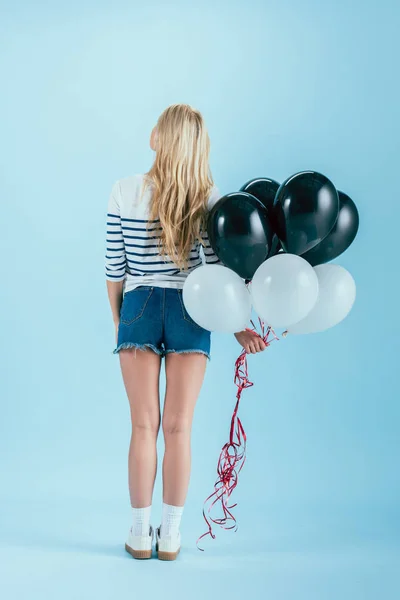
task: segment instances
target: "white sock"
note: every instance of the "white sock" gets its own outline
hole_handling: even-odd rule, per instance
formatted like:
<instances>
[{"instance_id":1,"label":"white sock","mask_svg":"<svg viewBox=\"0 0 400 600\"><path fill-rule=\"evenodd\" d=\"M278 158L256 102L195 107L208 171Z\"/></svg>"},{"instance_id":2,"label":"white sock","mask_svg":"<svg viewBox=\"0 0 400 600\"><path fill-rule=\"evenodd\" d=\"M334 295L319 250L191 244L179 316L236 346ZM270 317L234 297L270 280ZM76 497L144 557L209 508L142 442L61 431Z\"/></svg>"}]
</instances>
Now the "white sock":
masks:
<instances>
[{"instance_id":1,"label":"white sock","mask_svg":"<svg viewBox=\"0 0 400 600\"><path fill-rule=\"evenodd\" d=\"M133 535L138 536L149 536L150 524L151 505L143 508L132 508L133 514L133 524L132 529Z\"/></svg>"},{"instance_id":2,"label":"white sock","mask_svg":"<svg viewBox=\"0 0 400 600\"><path fill-rule=\"evenodd\" d=\"M160 535L161 537L168 536L175 536L178 534L182 515L184 506L175 506L163 503L162 512L162 519Z\"/></svg>"}]
</instances>

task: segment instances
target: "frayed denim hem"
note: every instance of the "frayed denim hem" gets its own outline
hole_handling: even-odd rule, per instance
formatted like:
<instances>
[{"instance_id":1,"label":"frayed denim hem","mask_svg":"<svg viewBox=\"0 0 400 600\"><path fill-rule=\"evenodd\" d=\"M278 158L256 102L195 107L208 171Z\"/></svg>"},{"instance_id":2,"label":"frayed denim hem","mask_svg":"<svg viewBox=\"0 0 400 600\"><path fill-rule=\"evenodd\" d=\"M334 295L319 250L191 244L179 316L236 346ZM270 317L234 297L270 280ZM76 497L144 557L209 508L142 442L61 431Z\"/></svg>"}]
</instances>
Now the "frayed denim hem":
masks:
<instances>
[{"instance_id":1,"label":"frayed denim hem","mask_svg":"<svg viewBox=\"0 0 400 600\"><path fill-rule=\"evenodd\" d=\"M147 344L140 344L129 342L124 342L120 344L113 350L113 354L118 354L121 349L126 349L133 348L145 351L149 349L153 350L156 354L163 355L163 351L154 346L154 345L146 343ZM136 356L136 351L135 354Z\"/></svg>"},{"instance_id":2,"label":"frayed denim hem","mask_svg":"<svg viewBox=\"0 0 400 600\"><path fill-rule=\"evenodd\" d=\"M169 353L184 354L195 353L199 353L203 354L208 358L206 359L211 360L211 357L209 353L205 351L199 349L187 350L177 350L169 349L165 351L165 354Z\"/></svg>"}]
</instances>

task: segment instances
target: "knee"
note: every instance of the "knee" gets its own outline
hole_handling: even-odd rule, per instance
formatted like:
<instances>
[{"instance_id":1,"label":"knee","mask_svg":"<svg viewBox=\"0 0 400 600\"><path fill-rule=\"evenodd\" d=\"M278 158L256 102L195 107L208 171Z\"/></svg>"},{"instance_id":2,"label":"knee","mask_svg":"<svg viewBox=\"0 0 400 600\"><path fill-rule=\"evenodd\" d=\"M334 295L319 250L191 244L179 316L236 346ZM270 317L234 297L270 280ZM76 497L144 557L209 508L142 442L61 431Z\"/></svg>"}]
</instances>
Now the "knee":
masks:
<instances>
[{"instance_id":1,"label":"knee","mask_svg":"<svg viewBox=\"0 0 400 600\"><path fill-rule=\"evenodd\" d=\"M142 437L157 437L158 432L159 430L160 424L158 419L138 417L132 419L132 434Z\"/></svg>"},{"instance_id":2,"label":"knee","mask_svg":"<svg viewBox=\"0 0 400 600\"><path fill-rule=\"evenodd\" d=\"M164 437L167 438L172 436L190 434L190 423L188 418L182 415L170 415L163 419L162 425Z\"/></svg>"}]
</instances>

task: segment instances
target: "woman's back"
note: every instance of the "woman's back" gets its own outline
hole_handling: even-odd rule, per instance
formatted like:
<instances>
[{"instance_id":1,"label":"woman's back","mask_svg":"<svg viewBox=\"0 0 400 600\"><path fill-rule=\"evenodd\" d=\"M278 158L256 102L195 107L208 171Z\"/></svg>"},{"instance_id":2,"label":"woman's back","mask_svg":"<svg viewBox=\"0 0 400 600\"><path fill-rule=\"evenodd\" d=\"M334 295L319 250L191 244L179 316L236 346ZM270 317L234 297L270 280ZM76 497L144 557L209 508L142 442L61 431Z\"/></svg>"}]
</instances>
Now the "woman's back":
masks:
<instances>
[{"instance_id":1,"label":"woman's back","mask_svg":"<svg viewBox=\"0 0 400 600\"><path fill-rule=\"evenodd\" d=\"M149 223L149 210L152 194L152 187L147 185L141 197L144 176L140 173L119 180L114 184L109 198L107 216L106 255L105 259L106 279L113 281L124 281L124 293L139 286L148 285L155 285L160 287L183 288L184 281L191 271L203 263L200 251L200 244L197 240L193 245L189 255L188 266L186 270L182 270L168 257L161 256L158 249L158 239L161 228L158 220ZM219 262L209 244L207 233L201 232L205 243L203 251L206 263L215 263ZM208 200L208 208L211 208L220 196L218 188L214 185Z\"/></svg>"}]
</instances>

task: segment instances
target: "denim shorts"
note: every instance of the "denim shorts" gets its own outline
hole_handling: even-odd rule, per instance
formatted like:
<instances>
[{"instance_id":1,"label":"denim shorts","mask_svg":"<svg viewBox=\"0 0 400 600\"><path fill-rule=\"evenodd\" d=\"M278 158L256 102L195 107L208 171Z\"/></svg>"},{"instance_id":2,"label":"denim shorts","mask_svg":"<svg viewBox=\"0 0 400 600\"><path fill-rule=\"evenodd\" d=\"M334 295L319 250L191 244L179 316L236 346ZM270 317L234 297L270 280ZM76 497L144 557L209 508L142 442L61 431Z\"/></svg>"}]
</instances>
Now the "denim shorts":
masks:
<instances>
[{"instance_id":1,"label":"denim shorts","mask_svg":"<svg viewBox=\"0 0 400 600\"><path fill-rule=\"evenodd\" d=\"M198 325L189 315L184 305L182 295L182 289L143 285L137 287L124 294L120 310L117 345L113 352L115 354L125 348L138 348L142 350L150 349L163 357L168 353L202 353L210 359L211 332Z\"/></svg>"}]
</instances>

